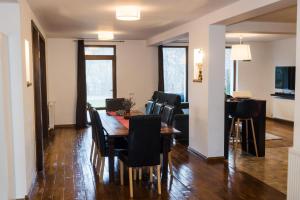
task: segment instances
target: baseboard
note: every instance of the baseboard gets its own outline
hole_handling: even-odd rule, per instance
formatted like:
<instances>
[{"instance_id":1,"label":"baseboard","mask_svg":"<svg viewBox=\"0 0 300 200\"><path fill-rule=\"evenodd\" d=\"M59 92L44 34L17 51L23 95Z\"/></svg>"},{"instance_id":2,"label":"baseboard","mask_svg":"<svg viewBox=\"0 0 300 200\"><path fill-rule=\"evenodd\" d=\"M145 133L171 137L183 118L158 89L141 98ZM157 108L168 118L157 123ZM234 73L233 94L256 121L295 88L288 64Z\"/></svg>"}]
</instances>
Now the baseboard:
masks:
<instances>
[{"instance_id":1,"label":"baseboard","mask_svg":"<svg viewBox=\"0 0 300 200\"><path fill-rule=\"evenodd\" d=\"M55 124L54 129L59 128L75 128L76 126L76 124L59 124L61 125L56 125Z\"/></svg>"},{"instance_id":2,"label":"baseboard","mask_svg":"<svg viewBox=\"0 0 300 200\"><path fill-rule=\"evenodd\" d=\"M274 121L281 123L287 124L290 125L294 125L294 122L292 121L281 119L269 117L266 117L266 119Z\"/></svg>"},{"instance_id":3,"label":"baseboard","mask_svg":"<svg viewBox=\"0 0 300 200\"><path fill-rule=\"evenodd\" d=\"M205 160L208 162L215 161L223 161L225 160L224 156L216 157L207 157L202 154L194 149L190 147L188 147L188 151Z\"/></svg>"}]
</instances>

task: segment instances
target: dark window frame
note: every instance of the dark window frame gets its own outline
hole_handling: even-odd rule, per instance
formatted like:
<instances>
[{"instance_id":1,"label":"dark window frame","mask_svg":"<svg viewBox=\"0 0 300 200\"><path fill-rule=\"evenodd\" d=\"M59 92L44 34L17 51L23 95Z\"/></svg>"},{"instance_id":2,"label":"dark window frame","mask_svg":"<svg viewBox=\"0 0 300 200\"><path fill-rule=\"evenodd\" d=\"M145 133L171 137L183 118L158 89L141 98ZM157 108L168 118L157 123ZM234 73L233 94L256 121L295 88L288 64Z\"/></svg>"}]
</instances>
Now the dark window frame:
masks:
<instances>
[{"instance_id":1,"label":"dark window frame","mask_svg":"<svg viewBox=\"0 0 300 200\"><path fill-rule=\"evenodd\" d=\"M112 72L113 90L113 98L116 98L117 96L117 84L116 67L116 45L84 45L86 46L84 47L106 48L104 47L113 48L114 55L85 55L85 60L111 60L112 62ZM96 107L97 110L104 110L107 108L103 107Z\"/></svg>"},{"instance_id":2,"label":"dark window frame","mask_svg":"<svg viewBox=\"0 0 300 200\"><path fill-rule=\"evenodd\" d=\"M235 59L233 62L233 91L236 91L237 81L237 62ZM229 46L226 46L225 49L230 49L233 47Z\"/></svg>"},{"instance_id":3,"label":"dark window frame","mask_svg":"<svg viewBox=\"0 0 300 200\"><path fill-rule=\"evenodd\" d=\"M189 54L188 49L190 47L186 46L162 46L162 51L165 48L184 48L186 51L186 68L185 66L186 70L186 80L185 87L186 89L185 94L186 92L185 97L185 101L188 102L188 56L189 58L188 52ZM163 58L162 56L162 62L164 67L164 65Z\"/></svg>"}]
</instances>

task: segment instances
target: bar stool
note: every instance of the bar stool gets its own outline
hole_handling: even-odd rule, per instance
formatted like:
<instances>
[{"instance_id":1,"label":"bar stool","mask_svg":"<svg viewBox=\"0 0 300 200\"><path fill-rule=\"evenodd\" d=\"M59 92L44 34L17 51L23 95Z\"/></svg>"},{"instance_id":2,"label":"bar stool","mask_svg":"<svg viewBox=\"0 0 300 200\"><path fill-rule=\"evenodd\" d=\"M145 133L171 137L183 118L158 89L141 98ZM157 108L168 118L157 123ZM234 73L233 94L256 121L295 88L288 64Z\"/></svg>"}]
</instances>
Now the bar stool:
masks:
<instances>
[{"instance_id":1,"label":"bar stool","mask_svg":"<svg viewBox=\"0 0 300 200\"><path fill-rule=\"evenodd\" d=\"M234 150L236 151L237 144L240 140L241 143L240 126L240 122L245 121L246 131L247 149L247 153L249 149L248 138L248 123L250 120L251 125L253 141L256 155L256 157L258 157L258 153L256 139L253 118L257 117L258 113L258 108L256 102L253 100L244 100L237 103L236 110L232 115L232 121L230 131L230 135L233 135ZM234 130L234 125L235 127L235 133ZM237 123L236 127L235 123Z\"/></svg>"}]
</instances>

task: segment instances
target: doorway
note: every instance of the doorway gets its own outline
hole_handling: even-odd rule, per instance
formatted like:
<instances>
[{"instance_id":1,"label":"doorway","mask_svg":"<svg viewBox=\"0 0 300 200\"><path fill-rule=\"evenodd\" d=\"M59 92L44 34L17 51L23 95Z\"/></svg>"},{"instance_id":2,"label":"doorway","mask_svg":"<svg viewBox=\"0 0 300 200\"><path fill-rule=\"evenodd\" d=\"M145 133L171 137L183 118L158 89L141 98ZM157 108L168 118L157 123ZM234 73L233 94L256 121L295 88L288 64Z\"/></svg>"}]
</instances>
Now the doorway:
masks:
<instances>
[{"instance_id":1,"label":"doorway","mask_svg":"<svg viewBox=\"0 0 300 200\"><path fill-rule=\"evenodd\" d=\"M46 67L45 44L45 40L43 36L32 20L32 47L33 63L34 91L35 113L35 119L36 141L36 166L38 171L44 170L43 153L44 149L47 144L48 140L48 117L47 96L46 73Z\"/></svg>"}]
</instances>

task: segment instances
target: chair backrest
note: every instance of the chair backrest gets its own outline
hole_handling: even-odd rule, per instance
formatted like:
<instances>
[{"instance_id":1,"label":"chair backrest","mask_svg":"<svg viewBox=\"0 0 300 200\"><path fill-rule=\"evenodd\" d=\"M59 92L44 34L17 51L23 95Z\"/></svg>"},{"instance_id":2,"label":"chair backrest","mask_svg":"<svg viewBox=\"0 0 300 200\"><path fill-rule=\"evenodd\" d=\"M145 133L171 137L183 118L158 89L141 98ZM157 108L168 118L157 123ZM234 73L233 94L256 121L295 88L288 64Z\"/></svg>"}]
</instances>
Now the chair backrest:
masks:
<instances>
[{"instance_id":1,"label":"chair backrest","mask_svg":"<svg viewBox=\"0 0 300 200\"><path fill-rule=\"evenodd\" d=\"M95 132L95 127L93 125L93 116L92 111L94 108L90 105L92 104L87 103L87 110L89 114L90 120L90 124L92 125L91 129L92 127L92 137L93 141L97 142L96 141Z\"/></svg>"},{"instance_id":2,"label":"chair backrest","mask_svg":"<svg viewBox=\"0 0 300 200\"><path fill-rule=\"evenodd\" d=\"M172 125L173 119L173 115L174 107L172 106L167 105L165 106L164 107L161 114L161 121L169 125Z\"/></svg>"},{"instance_id":3,"label":"chair backrest","mask_svg":"<svg viewBox=\"0 0 300 200\"><path fill-rule=\"evenodd\" d=\"M129 123L128 149L128 164L130 167L153 166L160 164L160 146L161 136L160 132L161 126L161 120L160 116L156 115L142 115L138 116L134 116L130 118Z\"/></svg>"},{"instance_id":4,"label":"chair backrest","mask_svg":"<svg viewBox=\"0 0 300 200\"><path fill-rule=\"evenodd\" d=\"M164 106L164 104L160 103L156 103L154 106L152 114L156 115L160 115Z\"/></svg>"},{"instance_id":5,"label":"chair backrest","mask_svg":"<svg viewBox=\"0 0 300 200\"><path fill-rule=\"evenodd\" d=\"M145 112L146 115L152 114L155 103L155 102L150 100L150 101L147 102Z\"/></svg>"},{"instance_id":6,"label":"chair backrest","mask_svg":"<svg viewBox=\"0 0 300 200\"><path fill-rule=\"evenodd\" d=\"M259 114L259 108L257 102L254 100L249 99L247 100L243 100L237 103L236 110L234 116L238 118L253 118L258 116Z\"/></svg>"},{"instance_id":7,"label":"chair backrest","mask_svg":"<svg viewBox=\"0 0 300 200\"><path fill-rule=\"evenodd\" d=\"M123 104L125 99L123 98L114 98L112 99L106 99L106 111L113 111L124 110L124 106Z\"/></svg>"},{"instance_id":8,"label":"chair backrest","mask_svg":"<svg viewBox=\"0 0 300 200\"><path fill-rule=\"evenodd\" d=\"M93 121L92 125L94 126L95 130L95 132L96 142L98 150L100 150L101 155L104 156L107 154L105 146L106 146L106 142L105 135L103 127L101 120L101 119L97 110L93 109L92 110L93 117Z\"/></svg>"}]
</instances>

